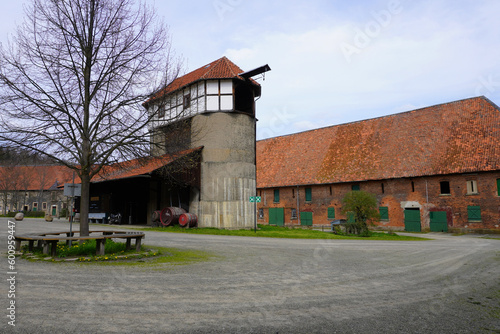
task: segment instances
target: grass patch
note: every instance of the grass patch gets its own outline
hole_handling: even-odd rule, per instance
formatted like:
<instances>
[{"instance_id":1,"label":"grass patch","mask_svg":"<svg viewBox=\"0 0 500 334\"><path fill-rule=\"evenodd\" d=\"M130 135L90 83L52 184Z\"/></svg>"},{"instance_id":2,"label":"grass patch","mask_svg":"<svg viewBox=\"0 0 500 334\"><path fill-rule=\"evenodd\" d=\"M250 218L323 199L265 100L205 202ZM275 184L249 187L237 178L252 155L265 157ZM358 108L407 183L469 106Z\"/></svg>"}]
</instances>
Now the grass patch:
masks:
<instances>
[{"instance_id":1,"label":"grass patch","mask_svg":"<svg viewBox=\"0 0 500 334\"><path fill-rule=\"evenodd\" d=\"M340 235L329 232L298 228L293 228L264 225L260 225L257 231L245 229L237 230L229 230L213 228L194 228L186 229L179 226L165 227L140 228L134 227L134 230L155 231L160 232L183 233L197 234L254 237L281 238L306 239L330 239L363 240L386 240L409 241L416 241L429 240L424 238L408 236L402 236L395 233L373 232L371 231L367 237L363 237L354 235Z\"/></svg>"},{"instance_id":2,"label":"grass patch","mask_svg":"<svg viewBox=\"0 0 500 334\"><path fill-rule=\"evenodd\" d=\"M35 247L32 252L28 252L28 245L22 247L23 253L22 258L33 261L41 260L51 262L76 262L90 264L123 265L134 266L157 265L161 264L182 265L213 259L214 255L202 251L192 250L182 250L174 248L141 246L141 250L139 253L134 249L127 251L125 243L107 240L105 246L105 255L99 256L95 254L96 250L96 244L95 240L90 240L82 244L74 243L71 247L62 242L57 245L57 254L55 259L46 254L43 254L42 248Z\"/></svg>"}]
</instances>

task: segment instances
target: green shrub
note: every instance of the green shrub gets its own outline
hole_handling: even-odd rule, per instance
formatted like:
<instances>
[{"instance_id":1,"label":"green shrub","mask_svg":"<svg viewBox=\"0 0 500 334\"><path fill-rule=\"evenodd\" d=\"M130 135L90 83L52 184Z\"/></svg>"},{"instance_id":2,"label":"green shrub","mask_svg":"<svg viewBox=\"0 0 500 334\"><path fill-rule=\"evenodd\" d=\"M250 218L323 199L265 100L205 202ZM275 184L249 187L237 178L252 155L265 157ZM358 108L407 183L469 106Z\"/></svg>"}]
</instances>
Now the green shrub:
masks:
<instances>
[{"instance_id":1,"label":"green shrub","mask_svg":"<svg viewBox=\"0 0 500 334\"><path fill-rule=\"evenodd\" d=\"M43 211L28 211L24 212L24 214L25 217L37 218L41 218L45 217L45 212Z\"/></svg>"}]
</instances>

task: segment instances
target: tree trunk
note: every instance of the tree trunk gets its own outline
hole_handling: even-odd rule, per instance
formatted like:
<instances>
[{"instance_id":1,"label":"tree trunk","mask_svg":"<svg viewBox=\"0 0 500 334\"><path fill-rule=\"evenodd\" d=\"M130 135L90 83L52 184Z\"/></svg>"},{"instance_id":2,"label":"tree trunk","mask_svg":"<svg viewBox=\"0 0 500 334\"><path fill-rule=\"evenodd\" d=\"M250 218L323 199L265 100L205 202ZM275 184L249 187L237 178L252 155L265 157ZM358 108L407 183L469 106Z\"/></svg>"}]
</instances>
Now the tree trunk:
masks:
<instances>
[{"instance_id":1,"label":"tree trunk","mask_svg":"<svg viewBox=\"0 0 500 334\"><path fill-rule=\"evenodd\" d=\"M81 175L81 187L80 210L80 236L89 236L89 225L88 220L90 201L90 177L87 173L87 175Z\"/></svg>"}]
</instances>

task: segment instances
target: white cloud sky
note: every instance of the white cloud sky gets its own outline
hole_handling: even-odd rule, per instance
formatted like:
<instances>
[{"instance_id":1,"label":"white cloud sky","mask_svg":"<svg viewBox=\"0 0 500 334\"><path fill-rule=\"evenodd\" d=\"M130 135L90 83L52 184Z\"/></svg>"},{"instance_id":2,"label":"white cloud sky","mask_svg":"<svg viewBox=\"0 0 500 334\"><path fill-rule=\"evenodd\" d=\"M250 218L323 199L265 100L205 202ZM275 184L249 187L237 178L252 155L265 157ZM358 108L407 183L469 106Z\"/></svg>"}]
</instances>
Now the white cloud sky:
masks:
<instances>
[{"instance_id":1,"label":"white cloud sky","mask_svg":"<svg viewBox=\"0 0 500 334\"><path fill-rule=\"evenodd\" d=\"M187 70L193 70L225 55L245 71L268 63L272 69L262 82L262 98L257 102L258 138L282 135L314 128L361 120L480 95L484 95L500 105L500 22L497 18L500 8L499 0L430 0L416 1L404 0L370 1L312 0L308 1L220 0L156 1L155 5L170 26L173 45L177 53L186 59ZM0 19L1 40L16 28L14 23L22 20L22 2L0 0L3 8Z\"/></svg>"}]
</instances>

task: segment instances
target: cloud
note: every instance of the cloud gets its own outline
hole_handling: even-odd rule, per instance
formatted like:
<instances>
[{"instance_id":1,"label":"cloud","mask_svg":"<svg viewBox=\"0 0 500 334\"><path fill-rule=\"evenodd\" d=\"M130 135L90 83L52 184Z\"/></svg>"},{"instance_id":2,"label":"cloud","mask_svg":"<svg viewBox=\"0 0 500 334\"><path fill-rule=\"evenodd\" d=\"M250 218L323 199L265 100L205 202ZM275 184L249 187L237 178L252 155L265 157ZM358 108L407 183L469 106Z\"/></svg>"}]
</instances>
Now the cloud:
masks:
<instances>
[{"instance_id":1,"label":"cloud","mask_svg":"<svg viewBox=\"0 0 500 334\"><path fill-rule=\"evenodd\" d=\"M238 42L242 48L227 48L224 54L245 69L268 63L272 69L263 85L263 97L258 103L259 126L269 127L273 108L285 108L297 119L278 131L272 131L274 135L300 131L313 124L323 126L369 118L397 112L412 106L422 107L475 96L479 91L500 97L500 67L497 61L500 55L499 48L494 47L500 40L497 34L500 24L492 18L492 13L500 8L495 2L474 3L466 1L467 7L457 8L449 1L416 3L402 2L400 10L392 12L391 16L378 17L388 11L387 7L369 8L363 19L336 21L328 24L311 22L309 29L302 31L274 31ZM359 52L353 53L348 60L342 48L347 43L357 48ZM368 39L365 44L361 43L363 38ZM318 124L319 119L326 124Z\"/></svg>"}]
</instances>

